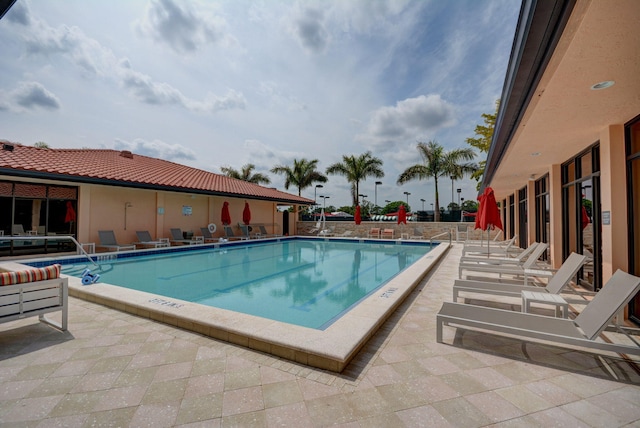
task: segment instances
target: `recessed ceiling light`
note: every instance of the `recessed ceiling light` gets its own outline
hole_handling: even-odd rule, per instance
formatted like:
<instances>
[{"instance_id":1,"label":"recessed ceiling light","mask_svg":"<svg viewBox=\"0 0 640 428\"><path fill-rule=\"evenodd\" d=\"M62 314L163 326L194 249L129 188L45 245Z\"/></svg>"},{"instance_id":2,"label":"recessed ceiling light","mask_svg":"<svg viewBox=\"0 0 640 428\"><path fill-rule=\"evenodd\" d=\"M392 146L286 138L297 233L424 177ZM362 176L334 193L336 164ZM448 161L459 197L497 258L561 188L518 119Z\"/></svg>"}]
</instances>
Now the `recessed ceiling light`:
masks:
<instances>
[{"instance_id":1,"label":"recessed ceiling light","mask_svg":"<svg viewBox=\"0 0 640 428\"><path fill-rule=\"evenodd\" d=\"M607 81L603 81L595 84L591 86L592 91L593 90L597 90L609 88L615 84L615 82L611 80Z\"/></svg>"},{"instance_id":2,"label":"recessed ceiling light","mask_svg":"<svg viewBox=\"0 0 640 428\"><path fill-rule=\"evenodd\" d=\"M534 152L529 155L531 156L540 156L541 153L539 152Z\"/></svg>"}]
</instances>

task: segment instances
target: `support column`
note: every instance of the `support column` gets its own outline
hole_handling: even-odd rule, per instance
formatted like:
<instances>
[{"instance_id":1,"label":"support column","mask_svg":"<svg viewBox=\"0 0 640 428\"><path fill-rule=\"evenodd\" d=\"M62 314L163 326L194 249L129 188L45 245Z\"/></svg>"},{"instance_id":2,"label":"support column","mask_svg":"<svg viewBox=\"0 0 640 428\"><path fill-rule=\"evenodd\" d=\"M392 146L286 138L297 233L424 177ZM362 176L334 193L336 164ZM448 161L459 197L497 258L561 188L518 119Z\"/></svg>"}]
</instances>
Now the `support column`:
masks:
<instances>
[{"instance_id":1,"label":"support column","mask_svg":"<svg viewBox=\"0 0 640 428\"><path fill-rule=\"evenodd\" d=\"M628 249L627 189L625 159L624 125L611 125L603 130L600 135L601 201L601 209L603 222L602 229L602 275L603 283L607 281L617 269L628 271ZM605 224L608 216L611 224Z\"/></svg>"},{"instance_id":2,"label":"support column","mask_svg":"<svg viewBox=\"0 0 640 428\"><path fill-rule=\"evenodd\" d=\"M561 164L554 164L550 166L549 175L549 190L550 200L549 204L550 220L549 241L551 252L551 262L554 267L559 267L562 263L562 187Z\"/></svg>"}]
</instances>

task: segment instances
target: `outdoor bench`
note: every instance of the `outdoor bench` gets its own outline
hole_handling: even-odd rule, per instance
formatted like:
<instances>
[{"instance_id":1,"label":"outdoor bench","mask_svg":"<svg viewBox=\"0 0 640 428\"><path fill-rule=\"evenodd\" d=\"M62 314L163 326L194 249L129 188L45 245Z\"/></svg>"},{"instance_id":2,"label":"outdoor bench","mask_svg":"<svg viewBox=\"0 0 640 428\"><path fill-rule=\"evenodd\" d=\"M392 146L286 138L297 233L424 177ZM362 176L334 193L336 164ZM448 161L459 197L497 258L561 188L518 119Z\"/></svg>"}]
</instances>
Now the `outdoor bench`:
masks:
<instances>
[{"instance_id":1,"label":"outdoor bench","mask_svg":"<svg viewBox=\"0 0 640 428\"><path fill-rule=\"evenodd\" d=\"M68 305L68 279L60 277L61 266L57 264L41 268L24 269L16 270L11 268L12 263L5 266L0 266L0 323L7 322L37 315L41 321L63 331L67 331ZM62 311L61 324L45 318L45 314L55 311Z\"/></svg>"}]
</instances>

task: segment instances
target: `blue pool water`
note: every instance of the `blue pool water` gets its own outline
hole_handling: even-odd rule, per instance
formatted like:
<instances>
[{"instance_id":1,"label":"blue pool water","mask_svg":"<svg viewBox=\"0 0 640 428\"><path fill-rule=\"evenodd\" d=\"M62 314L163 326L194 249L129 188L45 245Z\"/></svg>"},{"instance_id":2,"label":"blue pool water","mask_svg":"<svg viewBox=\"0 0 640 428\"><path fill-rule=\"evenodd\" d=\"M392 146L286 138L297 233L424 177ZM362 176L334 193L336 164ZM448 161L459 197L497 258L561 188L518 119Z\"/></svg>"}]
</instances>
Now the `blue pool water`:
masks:
<instances>
[{"instance_id":1,"label":"blue pool water","mask_svg":"<svg viewBox=\"0 0 640 428\"><path fill-rule=\"evenodd\" d=\"M249 314L284 322L317 329L324 329L342 314L428 252L430 247L423 245L368 243L322 240L295 240L256 242L244 245L126 258L101 262L101 269L92 269L92 273L99 273L102 282L159 295ZM63 272L80 277L81 272L70 267Z\"/></svg>"}]
</instances>

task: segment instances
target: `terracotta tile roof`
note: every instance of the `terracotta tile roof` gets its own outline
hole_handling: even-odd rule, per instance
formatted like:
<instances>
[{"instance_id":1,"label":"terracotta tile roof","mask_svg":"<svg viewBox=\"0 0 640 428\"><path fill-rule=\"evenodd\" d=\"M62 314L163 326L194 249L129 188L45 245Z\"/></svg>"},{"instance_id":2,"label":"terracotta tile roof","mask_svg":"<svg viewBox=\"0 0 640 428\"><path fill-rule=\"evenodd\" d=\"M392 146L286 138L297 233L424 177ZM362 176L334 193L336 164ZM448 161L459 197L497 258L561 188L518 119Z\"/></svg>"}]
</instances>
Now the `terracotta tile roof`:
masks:
<instances>
[{"instance_id":1,"label":"terracotta tile roof","mask_svg":"<svg viewBox=\"0 0 640 428\"><path fill-rule=\"evenodd\" d=\"M160 159L135 154L125 151L94 149L46 149L7 142L0 139L0 174L52 179L120 186L150 188L208 194L271 200L287 203L312 204L312 200L288 193L235 179L222 175ZM14 150L8 150L8 146L12 146Z\"/></svg>"}]
</instances>

